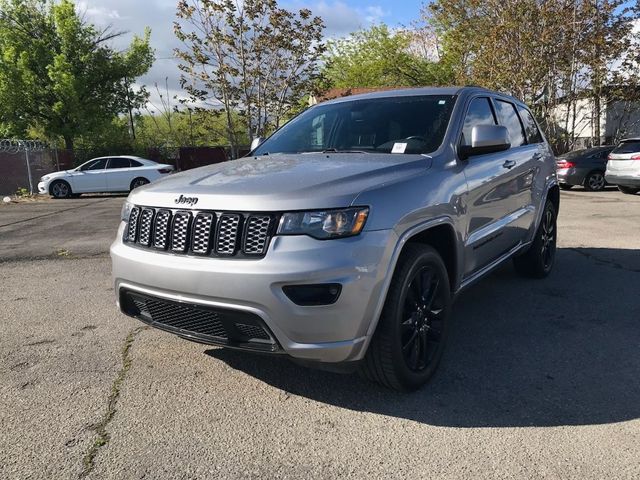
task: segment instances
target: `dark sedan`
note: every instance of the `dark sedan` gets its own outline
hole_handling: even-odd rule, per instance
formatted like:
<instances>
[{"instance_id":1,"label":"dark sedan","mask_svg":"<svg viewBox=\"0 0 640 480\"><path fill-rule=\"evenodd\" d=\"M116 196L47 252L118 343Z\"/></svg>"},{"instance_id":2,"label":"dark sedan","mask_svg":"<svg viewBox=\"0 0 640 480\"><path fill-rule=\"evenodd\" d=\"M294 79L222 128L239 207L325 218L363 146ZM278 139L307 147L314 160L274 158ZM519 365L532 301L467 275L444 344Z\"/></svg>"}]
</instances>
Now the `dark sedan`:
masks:
<instances>
[{"instance_id":1,"label":"dark sedan","mask_svg":"<svg viewBox=\"0 0 640 480\"><path fill-rule=\"evenodd\" d=\"M568 190L577 185L582 185L586 190L593 191L600 191L604 189L607 184L605 180L605 172L609 153L616 147L613 146L602 146L569 152L556 158L556 164L558 179L561 189Z\"/></svg>"}]
</instances>

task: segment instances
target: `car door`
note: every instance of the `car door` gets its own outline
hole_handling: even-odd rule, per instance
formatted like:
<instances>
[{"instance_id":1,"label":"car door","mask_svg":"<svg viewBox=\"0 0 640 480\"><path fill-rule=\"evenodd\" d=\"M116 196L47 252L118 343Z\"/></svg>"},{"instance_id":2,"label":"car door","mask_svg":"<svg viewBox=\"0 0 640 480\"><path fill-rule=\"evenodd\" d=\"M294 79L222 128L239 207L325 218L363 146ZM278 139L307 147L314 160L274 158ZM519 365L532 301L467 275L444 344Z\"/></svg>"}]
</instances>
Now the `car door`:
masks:
<instances>
[{"instance_id":1,"label":"car door","mask_svg":"<svg viewBox=\"0 0 640 480\"><path fill-rule=\"evenodd\" d=\"M72 175L72 188L75 193L103 192L107 191L106 177L105 172L107 162L107 158L99 158L84 164L79 171L75 171Z\"/></svg>"},{"instance_id":2,"label":"car door","mask_svg":"<svg viewBox=\"0 0 640 480\"><path fill-rule=\"evenodd\" d=\"M131 178L131 163L130 159L121 157L114 157L109 159L106 172L107 180L107 189L111 192L115 192L128 191L130 186Z\"/></svg>"},{"instance_id":3,"label":"car door","mask_svg":"<svg viewBox=\"0 0 640 480\"><path fill-rule=\"evenodd\" d=\"M543 161L542 143L533 141L528 142L522 119L515 104L502 98L493 97L493 102L499 124L504 126L508 129L512 147L504 153L513 166L509 170L508 175L510 179L511 195L510 199L511 203L510 208L514 213L515 218L508 226L516 243L524 242L534 221L536 211L535 207L534 180L541 170L538 165Z\"/></svg>"},{"instance_id":4,"label":"car door","mask_svg":"<svg viewBox=\"0 0 640 480\"><path fill-rule=\"evenodd\" d=\"M466 203L467 233L465 244L465 259L464 264L465 276L469 276L486 266L517 245L520 239L514 224L517 220L516 196L518 191L516 164L519 157L510 149L505 151L472 156L463 161L463 171L466 178L468 191ZM471 131L475 125L498 124L491 100L487 95L472 98L467 107L460 139L460 145L471 145Z\"/></svg>"}]
</instances>

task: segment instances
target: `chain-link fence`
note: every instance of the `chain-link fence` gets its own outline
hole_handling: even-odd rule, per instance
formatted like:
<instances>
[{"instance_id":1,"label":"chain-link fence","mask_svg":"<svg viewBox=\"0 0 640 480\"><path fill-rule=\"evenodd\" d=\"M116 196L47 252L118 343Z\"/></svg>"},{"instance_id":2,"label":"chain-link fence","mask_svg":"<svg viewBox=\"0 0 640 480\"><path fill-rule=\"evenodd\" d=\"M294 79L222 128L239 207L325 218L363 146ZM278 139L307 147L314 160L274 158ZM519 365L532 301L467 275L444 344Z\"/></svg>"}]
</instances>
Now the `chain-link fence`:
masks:
<instances>
[{"instance_id":1,"label":"chain-link fence","mask_svg":"<svg viewBox=\"0 0 640 480\"><path fill-rule=\"evenodd\" d=\"M0 195L12 194L21 189L26 189L31 193L36 193L38 182L42 175L70 167L70 159L63 155L61 159L54 145L42 141L30 140L0 139Z\"/></svg>"}]
</instances>

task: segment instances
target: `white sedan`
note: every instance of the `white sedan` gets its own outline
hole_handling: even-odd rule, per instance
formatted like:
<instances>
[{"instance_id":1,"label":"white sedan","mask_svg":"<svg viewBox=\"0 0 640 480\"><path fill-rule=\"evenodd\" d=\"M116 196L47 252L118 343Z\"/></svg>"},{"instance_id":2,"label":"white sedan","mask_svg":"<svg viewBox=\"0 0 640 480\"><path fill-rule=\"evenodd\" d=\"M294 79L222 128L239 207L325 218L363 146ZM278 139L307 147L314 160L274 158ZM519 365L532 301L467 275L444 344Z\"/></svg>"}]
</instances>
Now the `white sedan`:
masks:
<instances>
[{"instance_id":1,"label":"white sedan","mask_svg":"<svg viewBox=\"0 0 640 480\"><path fill-rule=\"evenodd\" d=\"M49 194L56 198L67 198L84 193L125 192L154 181L161 177L174 171L174 167L170 165L157 163L153 161L133 156L114 156L96 158L86 162L75 169L51 173L42 177L38 186L39 194Z\"/></svg>"}]
</instances>

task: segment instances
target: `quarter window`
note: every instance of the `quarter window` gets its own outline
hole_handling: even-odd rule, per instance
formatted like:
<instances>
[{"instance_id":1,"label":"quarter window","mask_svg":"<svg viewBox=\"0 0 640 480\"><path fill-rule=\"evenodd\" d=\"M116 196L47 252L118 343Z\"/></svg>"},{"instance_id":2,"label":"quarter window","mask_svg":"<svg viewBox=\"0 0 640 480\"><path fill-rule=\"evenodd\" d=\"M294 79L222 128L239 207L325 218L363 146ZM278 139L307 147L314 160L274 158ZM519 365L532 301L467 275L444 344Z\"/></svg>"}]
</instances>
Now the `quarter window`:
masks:
<instances>
[{"instance_id":1,"label":"quarter window","mask_svg":"<svg viewBox=\"0 0 640 480\"><path fill-rule=\"evenodd\" d=\"M461 144L464 146L471 146L472 128L477 125L495 125L496 123L494 115L491 106L487 97L480 97L472 100L466 114L463 127Z\"/></svg>"},{"instance_id":2,"label":"quarter window","mask_svg":"<svg viewBox=\"0 0 640 480\"><path fill-rule=\"evenodd\" d=\"M519 110L520 116L523 122L525 131L528 144L539 143L543 141L540 133L531 113L527 109L520 107Z\"/></svg>"},{"instance_id":3,"label":"quarter window","mask_svg":"<svg viewBox=\"0 0 640 480\"><path fill-rule=\"evenodd\" d=\"M525 138L522 125L516 111L515 106L511 103L500 100L495 100L496 111L500 125L505 126L509 132L511 147L517 147L523 145L525 142Z\"/></svg>"},{"instance_id":4,"label":"quarter window","mask_svg":"<svg viewBox=\"0 0 640 480\"><path fill-rule=\"evenodd\" d=\"M130 160L130 166L133 167L142 167L143 165L143 164L135 160Z\"/></svg>"}]
</instances>

